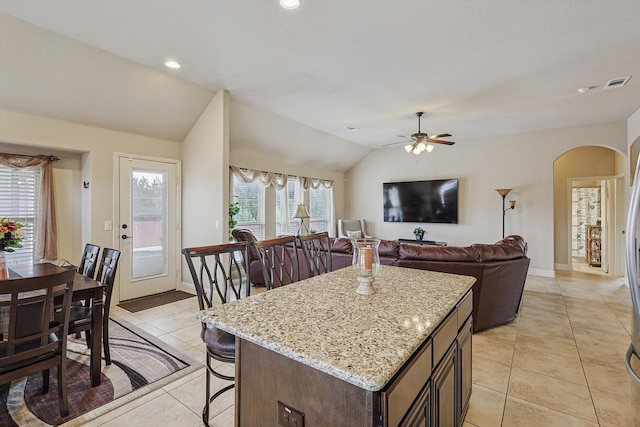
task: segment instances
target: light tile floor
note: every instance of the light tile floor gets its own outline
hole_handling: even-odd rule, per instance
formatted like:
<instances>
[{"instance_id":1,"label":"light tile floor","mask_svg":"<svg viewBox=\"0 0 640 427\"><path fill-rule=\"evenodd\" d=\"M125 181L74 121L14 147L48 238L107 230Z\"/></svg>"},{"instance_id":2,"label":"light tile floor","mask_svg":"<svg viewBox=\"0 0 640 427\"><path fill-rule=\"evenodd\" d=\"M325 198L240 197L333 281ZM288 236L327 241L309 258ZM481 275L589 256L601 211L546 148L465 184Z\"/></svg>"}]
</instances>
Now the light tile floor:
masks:
<instances>
[{"instance_id":1,"label":"light tile floor","mask_svg":"<svg viewBox=\"0 0 640 427\"><path fill-rule=\"evenodd\" d=\"M558 272L556 279L528 276L520 317L510 324L473 335L473 391L464 427L507 426L595 426L620 427L640 426L640 391L633 386L625 370L623 358L630 341L631 310L629 291L622 278L574 272ZM90 422L89 426L144 426L149 425L202 426L201 414L204 389L204 368ZM133 314L116 307L112 308L113 314L135 324L204 363L204 350L199 336L200 328L194 314L198 306L194 298ZM233 427L233 392L216 401L211 414L211 425L218 427ZM229 373L233 374L233 366L225 366ZM214 383L215 390L221 383Z\"/></svg>"}]
</instances>

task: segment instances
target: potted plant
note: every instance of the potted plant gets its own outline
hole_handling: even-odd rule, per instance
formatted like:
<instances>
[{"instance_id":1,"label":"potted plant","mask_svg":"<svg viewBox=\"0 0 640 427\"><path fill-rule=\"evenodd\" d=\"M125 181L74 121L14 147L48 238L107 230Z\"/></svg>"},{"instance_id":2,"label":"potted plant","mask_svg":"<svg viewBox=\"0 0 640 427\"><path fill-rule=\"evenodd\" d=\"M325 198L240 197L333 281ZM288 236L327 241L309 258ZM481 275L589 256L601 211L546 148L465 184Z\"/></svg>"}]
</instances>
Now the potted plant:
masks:
<instances>
[{"instance_id":1,"label":"potted plant","mask_svg":"<svg viewBox=\"0 0 640 427\"><path fill-rule=\"evenodd\" d=\"M239 212L240 211L240 207L238 202L234 202L229 204L228 208L229 212L228 226L229 236L229 241L233 241L233 237L231 233L237 224L238 223L235 217Z\"/></svg>"},{"instance_id":2,"label":"potted plant","mask_svg":"<svg viewBox=\"0 0 640 427\"><path fill-rule=\"evenodd\" d=\"M419 227L416 227L413 231L413 233L416 239L416 240L422 241L425 233L426 235L426 231L423 228Z\"/></svg>"}]
</instances>

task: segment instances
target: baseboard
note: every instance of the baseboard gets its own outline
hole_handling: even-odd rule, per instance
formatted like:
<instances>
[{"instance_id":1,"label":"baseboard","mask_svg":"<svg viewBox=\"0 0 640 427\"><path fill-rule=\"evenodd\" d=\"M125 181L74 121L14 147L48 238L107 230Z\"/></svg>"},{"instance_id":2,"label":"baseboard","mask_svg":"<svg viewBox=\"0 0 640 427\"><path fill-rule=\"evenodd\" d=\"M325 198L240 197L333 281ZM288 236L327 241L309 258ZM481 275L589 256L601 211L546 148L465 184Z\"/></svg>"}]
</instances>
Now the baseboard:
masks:
<instances>
[{"instance_id":1,"label":"baseboard","mask_svg":"<svg viewBox=\"0 0 640 427\"><path fill-rule=\"evenodd\" d=\"M555 266L555 270L568 271L572 270L571 269L568 264L564 264L556 263Z\"/></svg>"},{"instance_id":2,"label":"baseboard","mask_svg":"<svg viewBox=\"0 0 640 427\"><path fill-rule=\"evenodd\" d=\"M550 270L540 269L529 268L528 273L529 274L535 276L548 277L553 278L557 277L554 270Z\"/></svg>"},{"instance_id":3,"label":"baseboard","mask_svg":"<svg viewBox=\"0 0 640 427\"><path fill-rule=\"evenodd\" d=\"M177 290L179 290L190 293L196 295L197 295L197 293L195 287L192 283L186 282L181 282Z\"/></svg>"}]
</instances>

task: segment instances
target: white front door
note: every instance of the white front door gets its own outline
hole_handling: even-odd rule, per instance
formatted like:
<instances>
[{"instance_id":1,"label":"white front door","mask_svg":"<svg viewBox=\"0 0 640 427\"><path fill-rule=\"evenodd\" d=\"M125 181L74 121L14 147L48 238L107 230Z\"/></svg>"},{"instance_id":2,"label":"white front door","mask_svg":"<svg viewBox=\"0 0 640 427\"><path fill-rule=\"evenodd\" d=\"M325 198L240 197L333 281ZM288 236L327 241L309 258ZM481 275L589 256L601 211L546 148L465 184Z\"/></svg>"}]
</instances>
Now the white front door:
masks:
<instances>
[{"instance_id":1,"label":"white front door","mask_svg":"<svg viewBox=\"0 0 640 427\"><path fill-rule=\"evenodd\" d=\"M120 278L120 301L177 289L178 281L178 262L180 254L177 249L179 220L178 189L178 162L142 159L126 156L119 156L119 210L118 237L120 249L122 253L119 266Z\"/></svg>"}]
</instances>

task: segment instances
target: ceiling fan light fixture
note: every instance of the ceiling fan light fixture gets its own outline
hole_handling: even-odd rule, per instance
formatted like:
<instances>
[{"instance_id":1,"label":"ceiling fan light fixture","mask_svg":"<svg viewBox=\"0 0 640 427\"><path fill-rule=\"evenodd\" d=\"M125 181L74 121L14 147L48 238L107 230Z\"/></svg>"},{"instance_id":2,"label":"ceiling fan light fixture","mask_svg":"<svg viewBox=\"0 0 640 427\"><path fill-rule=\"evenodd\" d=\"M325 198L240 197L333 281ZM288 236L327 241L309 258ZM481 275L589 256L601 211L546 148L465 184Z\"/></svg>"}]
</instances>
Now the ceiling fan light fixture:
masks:
<instances>
[{"instance_id":1,"label":"ceiling fan light fixture","mask_svg":"<svg viewBox=\"0 0 640 427\"><path fill-rule=\"evenodd\" d=\"M418 150L422 152L423 151L427 148L425 144L423 143L425 142L419 142L417 146Z\"/></svg>"},{"instance_id":2,"label":"ceiling fan light fixture","mask_svg":"<svg viewBox=\"0 0 640 427\"><path fill-rule=\"evenodd\" d=\"M413 154L416 155L420 155L421 153L421 152L416 146L412 151Z\"/></svg>"},{"instance_id":3,"label":"ceiling fan light fixture","mask_svg":"<svg viewBox=\"0 0 640 427\"><path fill-rule=\"evenodd\" d=\"M433 151L435 147L433 145L429 144L427 144L426 149L427 152L430 153Z\"/></svg>"},{"instance_id":4,"label":"ceiling fan light fixture","mask_svg":"<svg viewBox=\"0 0 640 427\"><path fill-rule=\"evenodd\" d=\"M411 153L413 149L413 145L412 144L408 144L404 146L404 148L407 153Z\"/></svg>"},{"instance_id":5,"label":"ceiling fan light fixture","mask_svg":"<svg viewBox=\"0 0 640 427\"><path fill-rule=\"evenodd\" d=\"M282 8L290 10L297 9L300 5L300 0L279 0L279 4Z\"/></svg>"}]
</instances>

